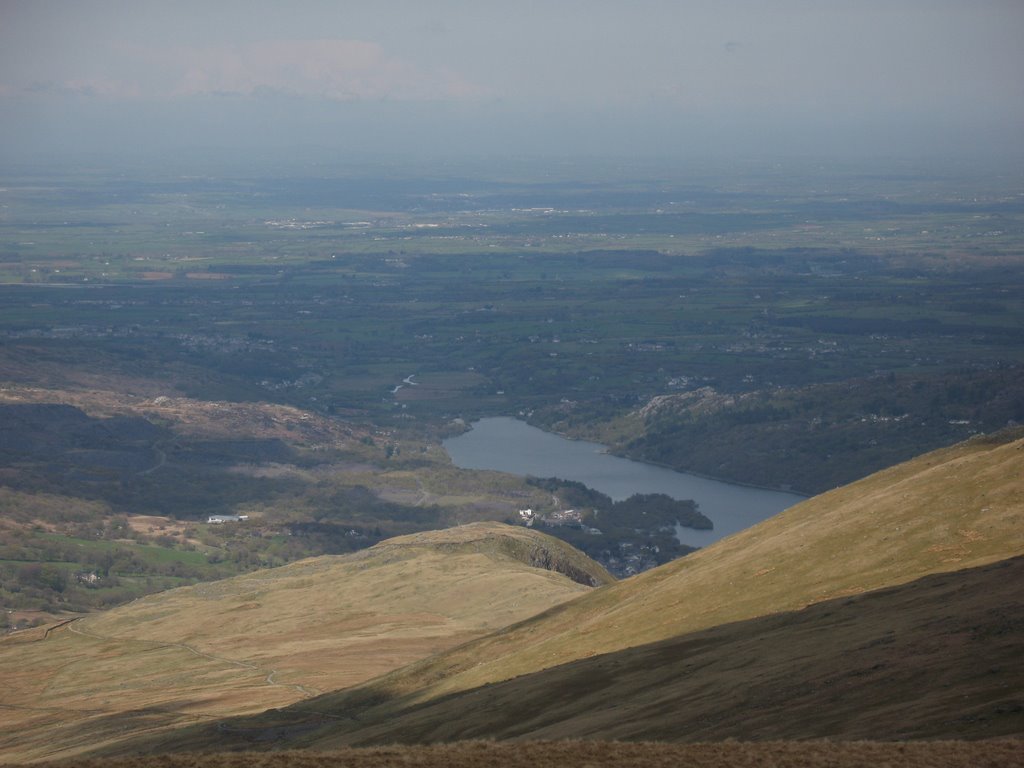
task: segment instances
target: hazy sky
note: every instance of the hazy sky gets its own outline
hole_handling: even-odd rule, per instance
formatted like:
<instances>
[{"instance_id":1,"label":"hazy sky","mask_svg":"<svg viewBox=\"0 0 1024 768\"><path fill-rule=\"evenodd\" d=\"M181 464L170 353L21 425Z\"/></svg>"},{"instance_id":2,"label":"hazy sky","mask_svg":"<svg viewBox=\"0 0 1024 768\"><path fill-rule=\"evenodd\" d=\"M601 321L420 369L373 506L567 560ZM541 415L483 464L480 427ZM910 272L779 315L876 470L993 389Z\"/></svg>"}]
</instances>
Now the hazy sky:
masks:
<instances>
[{"instance_id":1,"label":"hazy sky","mask_svg":"<svg viewBox=\"0 0 1024 768\"><path fill-rule=\"evenodd\" d=\"M220 147L265 154L320 149L343 153L457 154L750 155L802 154L1024 153L1024 0L563 0L500 2L485 0L301 0L293 1L0 0L0 158L106 150L143 154Z\"/></svg>"}]
</instances>

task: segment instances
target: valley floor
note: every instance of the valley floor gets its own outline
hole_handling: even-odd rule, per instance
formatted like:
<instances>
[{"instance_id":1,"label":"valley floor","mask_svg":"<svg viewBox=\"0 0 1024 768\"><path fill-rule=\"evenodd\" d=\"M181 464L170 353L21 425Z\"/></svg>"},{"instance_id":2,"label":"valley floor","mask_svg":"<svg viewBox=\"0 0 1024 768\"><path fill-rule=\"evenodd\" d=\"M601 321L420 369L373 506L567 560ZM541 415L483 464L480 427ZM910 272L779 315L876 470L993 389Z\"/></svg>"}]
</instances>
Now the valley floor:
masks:
<instances>
[{"instance_id":1,"label":"valley floor","mask_svg":"<svg viewBox=\"0 0 1024 768\"><path fill-rule=\"evenodd\" d=\"M197 754L191 753L37 763L33 765L67 768L243 768L382 768L394 766L405 768L544 768L551 765L560 768L633 768L685 767L690 768L784 768L791 767L868 768L895 764L903 768L1011 768L1024 765L1024 743L1018 740L994 740L990 741L846 742L813 741L725 742L680 745L676 744L585 741L535 742L497 742L477 741L418 747L399 747L356 748L330 752L296 751L257 754L246 752Z\"/></svg>"}]
</instances>

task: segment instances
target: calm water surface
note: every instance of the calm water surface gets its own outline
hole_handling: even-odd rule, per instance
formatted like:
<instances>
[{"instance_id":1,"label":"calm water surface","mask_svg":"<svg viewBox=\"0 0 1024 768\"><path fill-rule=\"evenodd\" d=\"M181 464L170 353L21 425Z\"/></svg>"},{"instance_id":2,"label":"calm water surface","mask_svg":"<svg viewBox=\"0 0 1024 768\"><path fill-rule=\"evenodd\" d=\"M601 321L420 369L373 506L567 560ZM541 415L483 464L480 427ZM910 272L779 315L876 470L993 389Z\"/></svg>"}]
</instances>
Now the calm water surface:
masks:
<instances>
[{"instance_id":1,"label":"calm water surface","mask_svg":"<svg viewBox=\"0 0 1024 768\"><path fill-rule=\"evenodd\" d=\"M475 421L470 431L444 441L444 446L454 463L461 468L498 470L523 476L554 477L578 481L604 493L617 502L637 493L662 493L677 499L693 499L698 503L700 511L713 521L714 527L710 532L677 527L680 542L693 546L703 546L757 523L804 499L797 494L751 488L699 477L607 454L605 447L598 444L567 439L541 430L513 418L497 417Z\"/></svg>"}]
</instances>

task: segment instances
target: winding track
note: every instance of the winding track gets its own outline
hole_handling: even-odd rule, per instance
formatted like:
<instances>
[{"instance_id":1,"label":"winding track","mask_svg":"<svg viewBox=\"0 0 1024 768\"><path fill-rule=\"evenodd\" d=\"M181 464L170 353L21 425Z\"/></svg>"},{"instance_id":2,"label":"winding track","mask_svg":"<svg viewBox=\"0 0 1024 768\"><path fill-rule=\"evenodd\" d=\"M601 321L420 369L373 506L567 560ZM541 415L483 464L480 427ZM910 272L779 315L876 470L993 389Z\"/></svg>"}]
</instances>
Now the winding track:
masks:
<instances>
[{"instance_id":1,"label":"winding track","mask_svg":"<svg viewBox=\"0 0 1024 768\"><path fill-rule=\"evenodd\" d=\"M207 653L185 643L164 642L153 640L144 640L129 638L132 642L151 644L154 648L177 648L185 650L198 657L260 673L264 671L259 666L249 662L240 661ZM104 636L70 625L84 617L77 617L48 628L42 639L47 639L51 631L65 627L73 633L99 640L120 642L123 638ZM319 693L299 684L278 683L274 678L279 671L271 669L266 674L264 682L268 685L293 689L305 698L311 698Z\"/></svg>"},{"instance_id":2,"label":"winding track","mask_svg":"<svg viewBox=\"0 0 1024 768\"><path fill-rule=\"evenodd\" d=\"M108 708L81 708L0 703L0 709L16 710L30 712L93 716L104 716L112 714ZM249 662L239 661L209 654L187 644L131 639L132 642L147 643L156 648L180 648L202 658L257 672L264 672L258 666ZM105 641L124 642L119 638L100 635L72 625L86 617L78 616L58 622L46 628L42 636L35 642L42 642L50 639L51 634L66 627L69 631L82 636ZM148 712L184 718L195 721L216 721L222 719L221 715L198 712L185 712L158 706L147 707ZM315 697L319 693L300 684L279 683L275 679L278 670L270 670L264 678L264 682L268 685L294 689L305 698ZM330 713L321 713L326 717L344 719ZM219 727L231 730L224 722Z\"/></svg>"}]
</instances>

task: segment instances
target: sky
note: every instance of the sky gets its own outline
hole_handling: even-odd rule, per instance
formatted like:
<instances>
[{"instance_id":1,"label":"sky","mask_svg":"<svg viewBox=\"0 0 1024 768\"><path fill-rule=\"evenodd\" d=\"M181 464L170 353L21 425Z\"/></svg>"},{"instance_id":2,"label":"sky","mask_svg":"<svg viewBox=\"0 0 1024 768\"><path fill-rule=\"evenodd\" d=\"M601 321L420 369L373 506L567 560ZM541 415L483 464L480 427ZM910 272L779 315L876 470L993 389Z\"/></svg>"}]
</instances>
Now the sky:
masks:
<instances>
[{"instance_id":1,"label":"sky","mask_svg":"<svg viewBox=\"0 0 1024 768\"><path fill-rule=\"evenodd\" d=\"M523 155L636 157L775 156L1024 156L1024 0L516 0L295 0L289 3L260 0L0 0L0 161L110 153L156 157L196 151L231 152L258 157L323 153L438 157Z\"/></svg>"}]
</instances>

